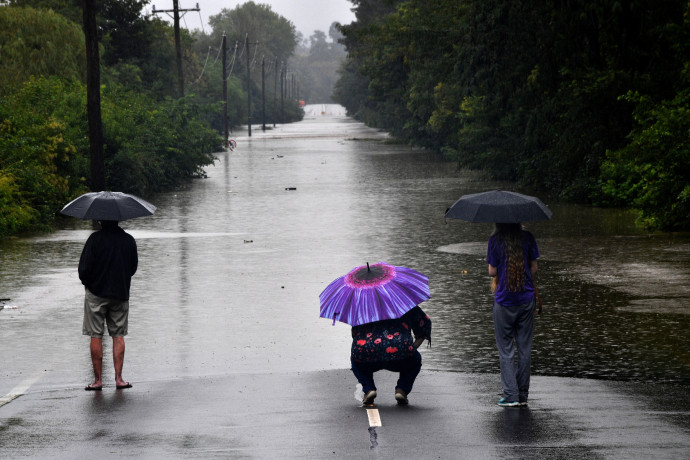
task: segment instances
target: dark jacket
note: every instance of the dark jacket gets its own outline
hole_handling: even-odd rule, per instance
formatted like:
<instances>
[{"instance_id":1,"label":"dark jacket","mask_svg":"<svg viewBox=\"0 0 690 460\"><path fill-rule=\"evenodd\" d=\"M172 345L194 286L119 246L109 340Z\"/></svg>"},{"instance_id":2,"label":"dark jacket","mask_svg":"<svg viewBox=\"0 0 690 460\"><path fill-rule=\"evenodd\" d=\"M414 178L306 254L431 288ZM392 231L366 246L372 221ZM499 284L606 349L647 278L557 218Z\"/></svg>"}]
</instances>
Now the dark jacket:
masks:
<instances>
[{"instance_id":1,"label":"dark jacket","mask_svg":"<svg viewBox=\"0 0 690 460\"><path fill-rule=\"evenodd\" d=\"M84 247L80 258L78 270L81 282L94 294L100 297L122 300L129 300L131 277L136 273L138 262L137 248L134 238L118 226L108 226L90 235Z\"/></svg>"}]
</instances>

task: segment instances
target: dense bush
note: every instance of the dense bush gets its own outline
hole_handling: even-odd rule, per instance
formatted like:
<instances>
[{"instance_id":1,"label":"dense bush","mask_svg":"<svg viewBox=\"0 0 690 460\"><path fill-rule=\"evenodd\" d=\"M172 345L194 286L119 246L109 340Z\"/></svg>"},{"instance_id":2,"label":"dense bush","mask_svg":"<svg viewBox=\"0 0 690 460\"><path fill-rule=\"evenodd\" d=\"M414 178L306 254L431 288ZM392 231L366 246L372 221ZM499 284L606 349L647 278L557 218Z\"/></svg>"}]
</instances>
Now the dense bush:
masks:
<instances>
[{"instance_id":1,"label":"dense bush","mask_svg":"<svg viewBox=\"0 0 690 460\"><path fill-rule=\"evenodd\" d=\"M202 122L202 112L218 112L219 105L202 107L196 104L192 98L169 99L159 102L120 87L113 89L106 88L103 94L102 112L104 128L105 158L107 175L106 182L109 188L144 195L176 186L184 179L203 175L203 167L213 163L213 153L222 150L222 140L219 134Z\"/></svg>"},{"instance_id":2,"label":"dense bush","mask_svg":"<svg viewBox=\"0 0 690 460\"><path fill-rule=\"evenodd\" d=\"M0 236L50 224L57 211L70 199L88 190L89 152L85 108L86 91L82 83L52 78L32 78L18 89L0 97ZM161 103L141 94L120 88L104 89L102 102L107 176L107 188L145 196L175 186L185 179L203 174L203 166L213 163L213 153L222 149L222 138L201 120L200 112L215 109L211 107L202 108L189 99L167 100Z\"/></svg>"},{"instance_id":3,"label":"dense bush","mask_svg":"<svg viewBox=\"0 0 690 460\"><path fill-rule=\"evenodd\" d=\"M18 90L0 97L0 185L3 189L0 207L0 235L24 230L49 222L60 203L64 204L71 195L85 190L83 183L84 150L78 151L80 133L70 122L68 114L83 112L82 86L78 83L67 83L55 77L48 79L31 79Z\"/></svg>"},{"instance_id":4,"label":"dense bush","mask_svg":"<svg viewBox=\"0 0 690 460\"><path fill-rule=\"evenodd\" d=\"M640 223L650 229L662 228L671 230L690 229L690 89L678 94L673 100L653 104L648 97L643 97L638 94L629 94L626 98L638 102L635 117L638 124L631 136L632 142L622 149L608 152L607 161L602 165L603 193L602 202L606 204L623 205L631 204L641 210Z\"/></svg>"}]
</instances>

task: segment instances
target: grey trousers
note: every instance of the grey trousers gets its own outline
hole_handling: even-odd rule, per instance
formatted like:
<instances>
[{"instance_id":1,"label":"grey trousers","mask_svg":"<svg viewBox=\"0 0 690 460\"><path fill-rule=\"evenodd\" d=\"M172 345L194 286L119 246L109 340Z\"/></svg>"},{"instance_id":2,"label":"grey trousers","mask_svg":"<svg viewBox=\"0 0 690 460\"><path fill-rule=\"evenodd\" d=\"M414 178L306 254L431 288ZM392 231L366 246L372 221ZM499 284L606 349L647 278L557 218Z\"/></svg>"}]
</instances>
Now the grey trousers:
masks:
<instances>
[{"instance_id":1,"label":"grey trousers","mask_svg":"<svg viewBox=\"0 0 690 460\"><path fill-rule=\"evenodd\" d=\"M506 307L494 302L493 314L495 337L500 359L500 369L503 392L503 398L507 401L514 401L527 402L529 392L532 342L533 341L534 313L535 303L533 299L530 303L518 306ZM515 344L518 350L517 369L515 365Z\"/></svg>"}]
</instances>

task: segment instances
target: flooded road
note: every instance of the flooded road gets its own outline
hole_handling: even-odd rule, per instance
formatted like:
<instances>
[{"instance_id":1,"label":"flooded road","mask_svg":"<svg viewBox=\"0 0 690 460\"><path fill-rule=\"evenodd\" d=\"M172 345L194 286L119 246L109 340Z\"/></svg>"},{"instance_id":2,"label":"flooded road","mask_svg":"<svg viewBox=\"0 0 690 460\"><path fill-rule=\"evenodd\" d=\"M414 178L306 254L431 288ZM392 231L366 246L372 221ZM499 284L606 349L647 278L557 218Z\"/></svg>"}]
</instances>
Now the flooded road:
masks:
<instances>
[{"instance_id":1,"label":"flooded road","mask_svg":"<svg viewBox=\"0 0 690 460\"><path fill-rule=\"evenodd\" d=\"M463 194L514 186L482 180L478 174L457 171L456 166L430 153L386 142L387 136L346 118L338 106L309 107L304 122L252 134L235 133L238 149L219 153L215 165L206 169L208 176L176 191L147 198L159 208L154 216L125 222L121 225L136 238L139 249L139 270L132 281L130 323L123 377L133 382L252 372L304 371L349 368L349 326L319 318L319 293L334 279L358 265L382 261L409 266L430 276L432 298L422 306L434 321L432 348L423 350L425 368L463 372L499 373L491 319L491 298L484 256L491 225L444 220L444 210ZM690 384L690 238L682 235L648 235L634 228L632 215L618 210L600 210L556 203L541 197L554 213L551 221L531 224L542 254L538 279L545 313L537 320L532 370L535 374ZM87 337L81 335L83 291L76 272L81 249L91 231L90 223L69 218L61 220L57 232L9 239L0 243L0 298L11 298L0 312L0 396L21 385L43 388L81 386L92 379ZM104 381L113 380L110 341L105 340Z\"/></svg>"}]
</instances>

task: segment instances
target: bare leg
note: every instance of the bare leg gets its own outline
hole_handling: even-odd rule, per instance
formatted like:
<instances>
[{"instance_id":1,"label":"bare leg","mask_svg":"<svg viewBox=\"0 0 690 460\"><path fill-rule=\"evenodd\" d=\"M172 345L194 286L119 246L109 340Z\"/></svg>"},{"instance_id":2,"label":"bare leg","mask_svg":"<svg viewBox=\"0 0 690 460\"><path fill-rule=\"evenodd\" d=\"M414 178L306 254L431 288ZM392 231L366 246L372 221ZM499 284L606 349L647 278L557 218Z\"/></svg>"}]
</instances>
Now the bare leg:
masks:
<instances>
[{"instance_id":1,"label":"bare leg","mask_svg":"<svg viewBox=\"0 0 690 460\"><path fill-rule=\"evenodd\" d=\"M102 339L100 338L92 337L90 343L90 351L94 374L94 382L87 387L87 389L97 389L102 387L102 359L103 355L102 350Z\"/></svg>"},{"instance_id":2,"label":"bare leg","mask_svg":"<svg viewBox=\"0 0 690 460\"><path fill-rule=\"evenodd\" d=\"M113 358L115 373L116 387L121 388L129 387L129 383L123 380L122 375L125 351L125 342L124 337L113 337Z\"/></svg>"}]
</instances>

